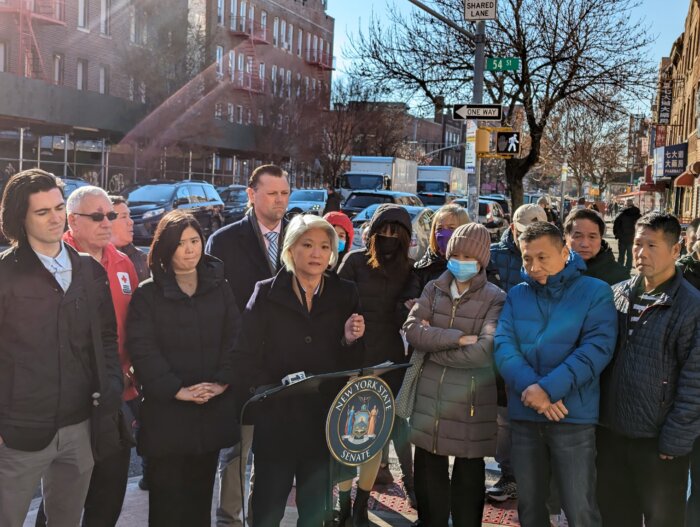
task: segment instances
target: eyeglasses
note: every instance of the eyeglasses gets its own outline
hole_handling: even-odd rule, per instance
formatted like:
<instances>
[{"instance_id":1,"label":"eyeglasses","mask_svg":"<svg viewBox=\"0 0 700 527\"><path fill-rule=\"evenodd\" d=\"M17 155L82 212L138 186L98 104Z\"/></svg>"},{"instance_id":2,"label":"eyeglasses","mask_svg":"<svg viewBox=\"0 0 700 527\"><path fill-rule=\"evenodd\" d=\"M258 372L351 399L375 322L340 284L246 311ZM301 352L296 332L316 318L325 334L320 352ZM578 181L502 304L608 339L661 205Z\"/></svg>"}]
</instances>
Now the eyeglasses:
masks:
<instances>
[{"instance_id":1,"label":"eyeglasses","mask_svg":"<svg viewBox=\"0 0 700 527\"><path fill-rule=\"evenodd\" d=\"M102 222L106 217L110 222L115 220L118 216L117 212L111 211L107 213L97 212L87 214L85 213L72 213L78 216L89 217L92 221L97 222Z\"/></svg>"}]
</instances>

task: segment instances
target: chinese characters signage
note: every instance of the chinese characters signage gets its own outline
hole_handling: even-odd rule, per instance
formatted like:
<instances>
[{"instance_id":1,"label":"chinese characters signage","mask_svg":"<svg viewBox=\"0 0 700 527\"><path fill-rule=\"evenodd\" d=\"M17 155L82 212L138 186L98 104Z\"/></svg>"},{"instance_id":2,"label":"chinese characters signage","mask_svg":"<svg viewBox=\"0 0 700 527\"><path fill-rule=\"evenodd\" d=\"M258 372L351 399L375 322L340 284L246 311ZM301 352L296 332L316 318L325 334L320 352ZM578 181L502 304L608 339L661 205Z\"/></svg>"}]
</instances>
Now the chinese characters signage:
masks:
<instances>
[{"instance_id":1,"label":"chinese characters signage","mask_svg":"<svg viewBox=\"0 0 700 527\"><path fill-rule=\"evenodd\" d=\"M663 178L673 178L682 174L685 170L687 163L687 142L679 144L656 148L654 154L654 181Z\"/></svg>"},{"instance_id":2,"label":"chinese characters signage","mask_svg":"<svg viewBox=\"0 0 700 527\"><path fill-rule=\"evenodd\" d=\"M661 81L658 109L658 124L670 124L672 101L672 81L668 80Z\"/></svg>"}]
</instances>

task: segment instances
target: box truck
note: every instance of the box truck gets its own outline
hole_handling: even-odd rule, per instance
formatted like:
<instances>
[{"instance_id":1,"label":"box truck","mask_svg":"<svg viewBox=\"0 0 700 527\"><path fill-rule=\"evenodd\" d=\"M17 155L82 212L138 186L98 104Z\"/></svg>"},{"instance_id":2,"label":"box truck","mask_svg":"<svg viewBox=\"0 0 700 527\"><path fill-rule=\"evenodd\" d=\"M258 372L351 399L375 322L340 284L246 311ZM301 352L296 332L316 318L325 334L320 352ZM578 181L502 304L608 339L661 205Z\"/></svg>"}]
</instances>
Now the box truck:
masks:
<instances>
[{"instance_id":1,"label":"box truck","mask_svg":"<svg viewBox=\"0 0 700 527\"><path fill-rule=\"evenodd\" d=\"M418 174L417 189L419 193L451 193L461 195L466 195L467 191L467 174L465 170L461 168L449 166L418 166Z\"/></svg>"},{"instance_id":2,"label":"box truck","mask_svg":"<svg viewBox=\"0 0 700 527\"><path fill-rule=\"evenodd\" d=\"M341 176L338 186L344 200L353 190L389 190L401 192L417 193L417 162L394 157L350 156L350 170Z\"/></svg>"}]
</instances>

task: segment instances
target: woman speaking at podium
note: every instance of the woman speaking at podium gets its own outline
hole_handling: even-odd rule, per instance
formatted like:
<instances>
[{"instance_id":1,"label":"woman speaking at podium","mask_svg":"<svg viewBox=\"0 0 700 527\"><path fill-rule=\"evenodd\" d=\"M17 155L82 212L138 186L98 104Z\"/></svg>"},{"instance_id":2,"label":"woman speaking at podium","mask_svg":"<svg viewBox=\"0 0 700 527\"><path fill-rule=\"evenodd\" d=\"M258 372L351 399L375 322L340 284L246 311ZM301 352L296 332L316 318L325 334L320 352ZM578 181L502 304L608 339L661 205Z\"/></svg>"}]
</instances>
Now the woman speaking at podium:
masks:
<instances>
[{"instance_id":1,"label":"woman speaking at podium","mask_svg":"<svg viewBox=\"0 0 700 527\"><path fill-rule=\"evenodd\" d=\"M281 257L284 267L275 277L258 283L243 315L243 331L238 347L241 381L250 386L278 385L285 376L295 373L319 374L350 369L362 363L362 343L357 341L364 335L364 319L359 313L359 296L354 284L325 271L337 261L338 239L333 226L325 220L312 215L299 215L292 220L286 230ZM288 497L296 477L296 502L299 514L298 527L319 527L324 523L325 499L330 486L329 473L330 458L324 431L326 417L335 393L286 396L282 393L256 405L254 416L255 489L252 506L255 527L278 527L283 518Z\"/></svg>"}]
</instances>

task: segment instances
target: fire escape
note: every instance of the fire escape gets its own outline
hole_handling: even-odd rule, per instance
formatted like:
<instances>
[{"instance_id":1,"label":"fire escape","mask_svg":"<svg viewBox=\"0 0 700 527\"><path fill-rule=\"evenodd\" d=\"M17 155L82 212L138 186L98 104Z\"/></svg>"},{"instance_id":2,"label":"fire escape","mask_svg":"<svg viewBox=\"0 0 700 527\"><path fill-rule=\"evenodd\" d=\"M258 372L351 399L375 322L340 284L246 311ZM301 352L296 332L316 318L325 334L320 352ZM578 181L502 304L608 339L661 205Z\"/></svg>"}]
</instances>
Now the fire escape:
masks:
<instances>
[{"instance_id":1,"label":"fire escape","mask_svg":"<svg viewBox=\"0 0 700 527\"><path fill-rule=\"evenodd\" d=\"M267 27L262 25L251 16L239 16L231 18L229 32L239 43L232 48L235 53L235 64L229 64L229 72L231 84L234 90L245 92L248 96L251 119L255 122L257 115L256 95L264 93L265 89L265 78L260 76L260 62L257 52L258 45L270 45L267 34Z\"/></svg>"},{"instance_id":2,"label":"fire escape","mask_svg":"<svg viewBox=\"0 0 700 527\"><path fill-rule=\"evenodd\" d=\"M331 51L325 51L320 47L315 46L307 48L304 52L304 58L306 63L314 67L316 72L317 91L313 96L319 96L325 108L327 101L324 101L323 86L325 85L328 90L330 87L330 82L326 77L328 72L334 70L334 59ZM324 94L328 96L331 94Z\"/></svg>"},{"instance_id":3,"label":"fire escape","mask_svg":"<svg viewBox=\"0 0 700 527\"><path fill-rule=\"evenodd\" d=\"M8 0L0 5L0 15L13 15L17 26L18 41L17 48L18 52L17 73L25 77L49 81L40 47L37 38L36 32L40 25L65 25L65 0Z\"/></svg>"}]
</instances>

